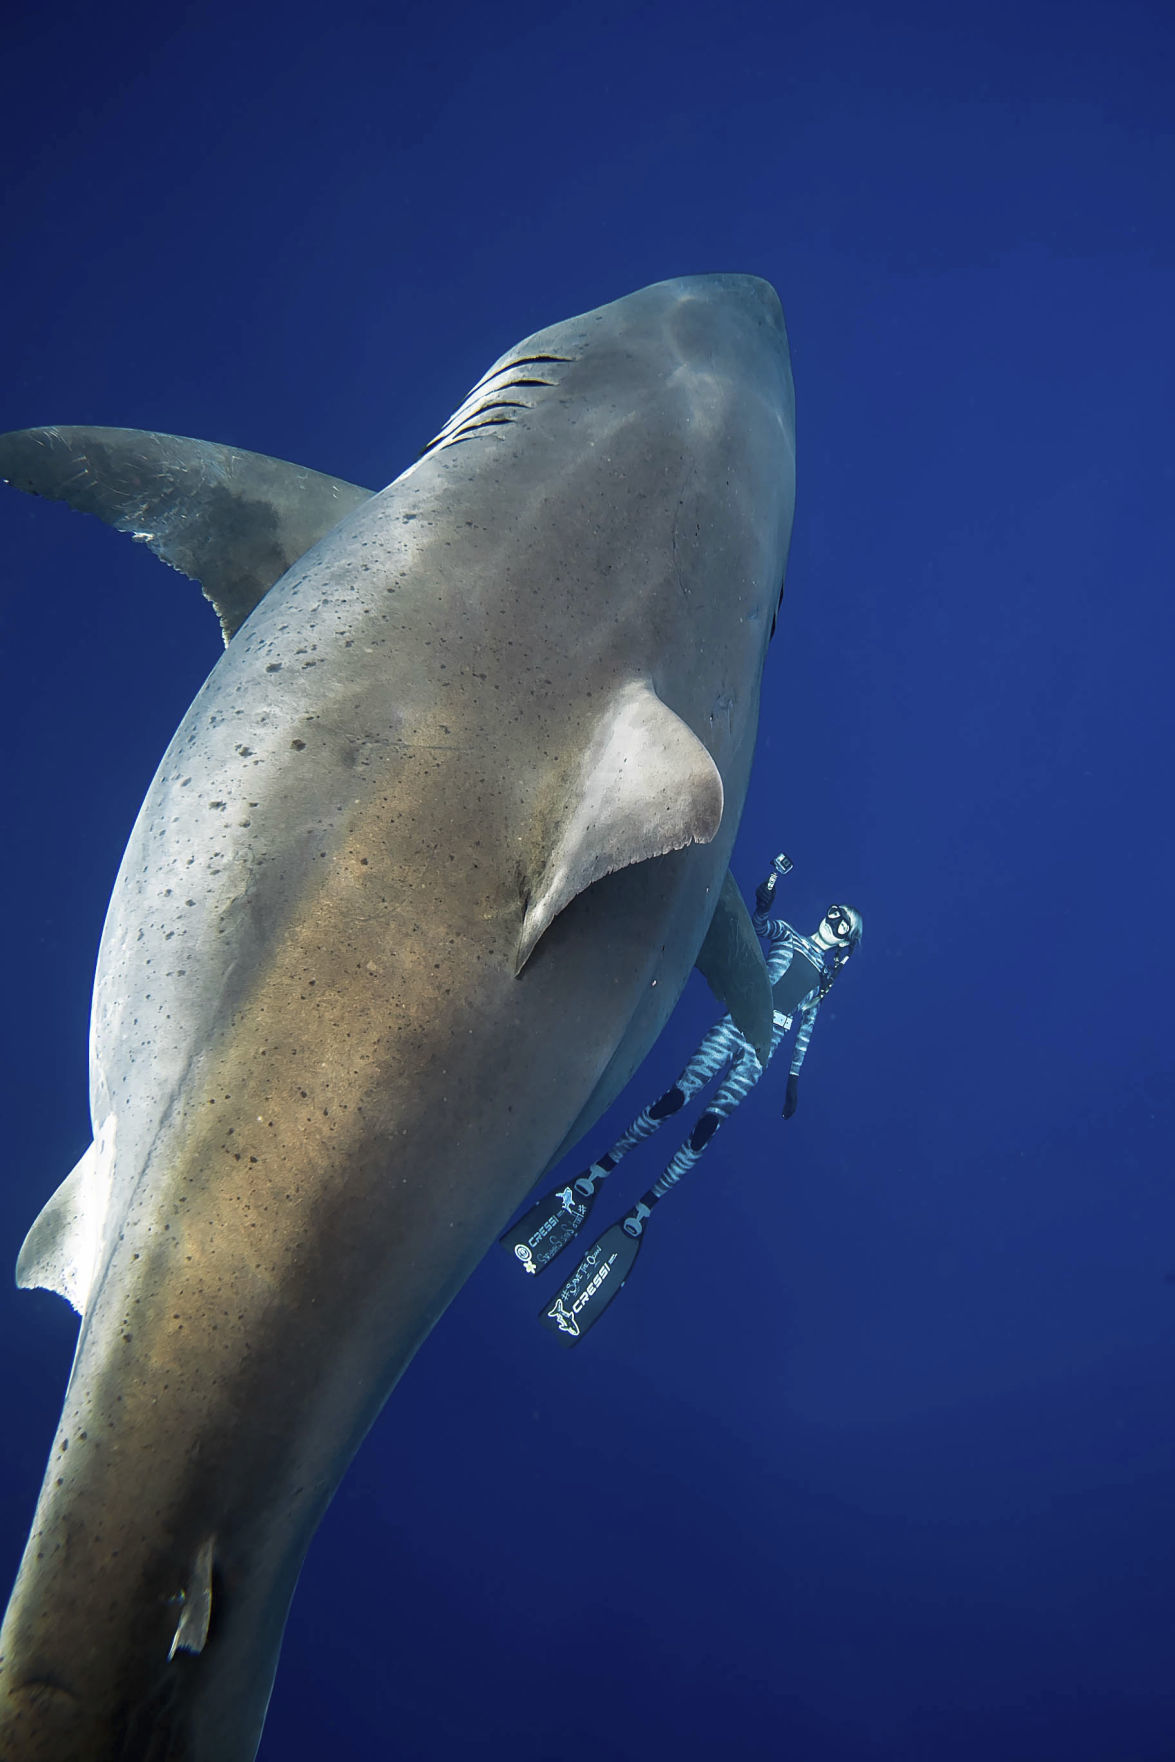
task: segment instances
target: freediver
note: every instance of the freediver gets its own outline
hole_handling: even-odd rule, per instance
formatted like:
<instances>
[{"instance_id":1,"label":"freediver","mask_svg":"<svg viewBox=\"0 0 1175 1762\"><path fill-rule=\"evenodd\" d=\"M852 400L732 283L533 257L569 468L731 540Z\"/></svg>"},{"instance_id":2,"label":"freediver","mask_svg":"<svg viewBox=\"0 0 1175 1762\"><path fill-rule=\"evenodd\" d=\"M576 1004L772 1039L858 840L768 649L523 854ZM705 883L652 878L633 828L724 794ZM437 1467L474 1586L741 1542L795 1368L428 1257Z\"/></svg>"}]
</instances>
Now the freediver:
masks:
<instances>
[{"instance_id":1,"label":"freediver","mask_svg":"<svg viewBox=\"0 0 1175 1762\"><path fill-rule=\"evenodd\" d=\"M713 1097L656 1182L635 1206L597 1240L539 1320L569 1344L575 1344L621 1287L635 1258L651 1208L696 1164L724 1119L744 1100L763 1074L764 1066L728 1013L709 1031L673 1085L637 1117L607 1151L578 1176L545 1196L499 1239L531 1275L549 1264L582 1228L602 1183L631 1148L652 1134L720 1073L726 1073ZM768 1063L799 1017L782 1115L790 1119L798 1106L798 1081L821 1002L862 939L862 915L849 905L830 905L812 936L805 936L784 919L770 916L778 881L794 865L781 853L757 891L752 922L756 935L767 944L766 965L772 992L773 1022Z\"/></svg>"}]
</instances>

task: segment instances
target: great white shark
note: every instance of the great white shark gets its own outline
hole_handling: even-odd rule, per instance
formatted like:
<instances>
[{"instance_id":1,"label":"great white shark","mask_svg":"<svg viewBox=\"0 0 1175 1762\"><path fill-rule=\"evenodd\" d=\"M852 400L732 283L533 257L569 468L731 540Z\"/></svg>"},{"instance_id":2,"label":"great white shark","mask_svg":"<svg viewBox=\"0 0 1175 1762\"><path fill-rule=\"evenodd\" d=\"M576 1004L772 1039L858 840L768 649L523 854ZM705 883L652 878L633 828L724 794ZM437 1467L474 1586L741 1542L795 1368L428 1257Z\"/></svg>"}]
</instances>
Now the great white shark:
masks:
<instances>
[{"instance_id":1,"label":"great white shark","mask_svg":"<svg viewBox=\"0 0 1175 1762\"><path fill-rule=\"evenodd\" d=\"M727 866L751 769L764 660L782 587L794 505L794 405L786 331L775 291L757 277L715 274L666 281L530 336L494 363L421 457L380 493L224 446L121 429L38 429L0 437L0 476L101 515L201 582L220 615L227 647L170 743L138 816L114 888L98 957L91 1030L92 1145L34 1223L18 1260L18 1282L60 1290L82 1315L62 1416L0 1639L0 1762L245 1762L256 1753L290 1599L309 1540L347 1464L414 1351L533 1184L611 1103L659 1033L696 959L757 1044L770 1032L770 990Z\"/></svg>"}]
</instances>

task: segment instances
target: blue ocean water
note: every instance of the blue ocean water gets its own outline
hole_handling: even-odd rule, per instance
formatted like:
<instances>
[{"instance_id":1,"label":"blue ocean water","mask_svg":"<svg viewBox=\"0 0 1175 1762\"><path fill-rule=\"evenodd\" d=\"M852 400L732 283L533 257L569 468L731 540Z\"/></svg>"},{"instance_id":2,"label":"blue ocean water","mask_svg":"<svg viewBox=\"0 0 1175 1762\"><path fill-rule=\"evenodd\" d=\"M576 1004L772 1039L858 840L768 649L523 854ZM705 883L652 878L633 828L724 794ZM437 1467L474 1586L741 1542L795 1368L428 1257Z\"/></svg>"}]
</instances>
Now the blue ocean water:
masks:
<instances>
[{"instance_id":1,"label":"blue ocean water","mask_svg":"<svg viewBox=\"0 0 1175 1762\"><path fill-rule=\"evenodd\" d=\"M590 12L516 0L495 7L94 9L67 4L9 18L2 53L4 427L97 422L205 435L377 486L406 466L496 354L529 331L667 276L723 268L768 276L785 302L798 394L798 517L735 873L749 891L781 848L795 859L779 905L805 930L835 898L864 912L866 940L819 1017L794 1119L782 1122L782 1060L661 1210L630 1284L581 1349L565 1353L534 1324L534 1284L492 1253L409 1368L322 1525L295 1601L261 1756L541 1761L792 1757L807 1762L1161 1762L1175 1755L1175 1211L1166 999L1172 974L1173 353L1175 297L1175 21L1151 4L821 7L603 2ZM161 751L220 647L199 591L99 524L6 492L0 500L4 650L5 1177L0 1187L0 1259L11 1265L30 1219L88 1142L84 1049L94 954L120 850ZM75 1320L58 1298L0 1289L0 1578L14 1574L69 1368ZM580 1162L668 1083L716 1012L696 976L667 1032ZM681 1135L671 1126L618 1171L604 1222L648 1186Z\"/></svg>"}]
</instances>

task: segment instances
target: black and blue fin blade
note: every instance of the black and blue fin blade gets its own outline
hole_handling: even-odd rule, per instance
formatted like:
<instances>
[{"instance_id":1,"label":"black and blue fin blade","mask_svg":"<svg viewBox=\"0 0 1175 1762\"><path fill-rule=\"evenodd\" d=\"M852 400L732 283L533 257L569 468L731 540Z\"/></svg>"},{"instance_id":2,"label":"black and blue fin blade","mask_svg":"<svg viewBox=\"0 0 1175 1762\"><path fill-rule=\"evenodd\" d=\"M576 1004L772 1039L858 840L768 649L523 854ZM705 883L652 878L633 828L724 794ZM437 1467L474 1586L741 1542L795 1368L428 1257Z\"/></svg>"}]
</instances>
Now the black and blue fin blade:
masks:
<instances>
[{"instance_id":1,"label":"black and blue fin blade","mask_svg":"<svg viewBox=\"0 0 1175 1762\"><path fill-rule=\"evenodd\" d=\"M539 1312L539 1322L568 1346L574 1346L595 1323L624 1285L639 1252L643 1233L643 1220L635 1214L649 1211L642 1204L624 1218L608 1228L585 1255L570 1278Z\"/></svg>"},{"instance_id":2,"label":"black and blue fin blade","mask_svg":"<svg viewBox=\"0 0 1175 1762\"><path fill-rule=\"evenodd\" d=\"M132 429L87 427L45 427L0 434L0 478L30 494L62 501L136 538L178 571L199 582L218 615L226 644L270 588L312 545L371 496L369 490L300 466L219 443Z\"/></svg>"},{"instance_id":3,"label":"black and blue fin blade","mask_svg":"<svg viewBox=\"0 0 1175 1762\"><path fill-rule=\"evenodd\" d=\"M590 1170L546 1194L520 1219L499 1237L499 1245L517 1259L526 1273L535 1274L544 1268L568 1245L584 1224L594 1203L597 1185L605 1176Z\"/></svg>"},{"instance_id":4,"label":"black and blue fin blade","mask_svg":"<svg viewBox=\"0 0 1175 1762\"><path fill-rule=\"evenodd\" d=\"M773 1008L770 981L763 952L745 903L731 873L727 870L712 921L695 963L717 999L730 1014L735 1026L751 1045L764 1069L770 1057L773 1028Z\"/></svg>"}]
</instances>

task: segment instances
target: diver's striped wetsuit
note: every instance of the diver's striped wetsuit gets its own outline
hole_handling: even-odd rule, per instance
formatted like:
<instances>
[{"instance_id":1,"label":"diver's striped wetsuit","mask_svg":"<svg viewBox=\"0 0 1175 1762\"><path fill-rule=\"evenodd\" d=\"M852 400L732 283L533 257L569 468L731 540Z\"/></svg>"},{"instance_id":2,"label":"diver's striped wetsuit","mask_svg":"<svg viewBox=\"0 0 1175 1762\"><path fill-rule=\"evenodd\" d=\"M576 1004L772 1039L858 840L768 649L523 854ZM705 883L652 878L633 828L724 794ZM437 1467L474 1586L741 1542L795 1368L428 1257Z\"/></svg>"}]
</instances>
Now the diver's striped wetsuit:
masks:
<instances>
[{"instance_id":1,"label":"diver's striped wetsuit","mask_svg":"<svg viewBox=\"0 0 1175 1762\"><path fill-rule=\"evenodd\" d=\"M755 1051L727 1014L710 1030L672 1087L640 1113L611 1148L585 1171L587 1176L609 1174L627 1151L653 1133L727 1066L727 1076L651 1190L660 1199L696 1162L723 1120L742 1102L764 1072ZM783 920L768 916L780 872L775 866L756 892L756 908L752 921L756 934L767 942L766 965L773 988L787 971L800 951L820 974L825 971L824 950ZM794 1076L800 1073L821 999L817 977L796 1008L801 1020L789 1068ZM774 1011L770 1057L793 1026L795 1014Z\"/></svg>"}]
</instances>

